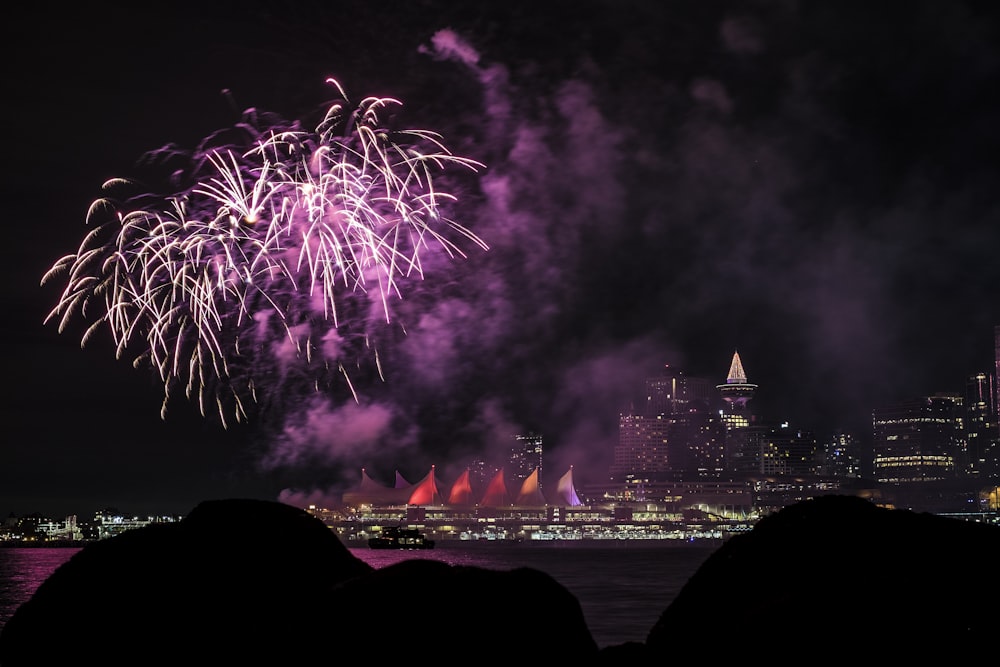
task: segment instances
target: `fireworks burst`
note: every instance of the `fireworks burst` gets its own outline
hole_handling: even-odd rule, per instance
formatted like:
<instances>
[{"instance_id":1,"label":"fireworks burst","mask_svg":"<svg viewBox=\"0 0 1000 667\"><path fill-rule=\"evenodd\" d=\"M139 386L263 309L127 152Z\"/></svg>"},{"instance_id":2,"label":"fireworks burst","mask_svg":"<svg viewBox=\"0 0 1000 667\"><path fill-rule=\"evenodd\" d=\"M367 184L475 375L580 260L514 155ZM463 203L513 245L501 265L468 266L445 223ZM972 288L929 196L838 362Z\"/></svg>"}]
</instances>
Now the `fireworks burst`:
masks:
<instances>
[{"instance_id":1,"label":"fireworks burst","mask_svg":"<svg viewBox=\"0 0 1000 667\"><path fill-rule=\"evenodd\" d=\"M484 165L449 152L437 133L425 130L391 130L380 121L381 112L402 104L392 98L367 98L351 110L339 84L331 79L339 95L314 131L302 131L298 125L250 109L234 130L243 141L221 141L228 133L215 133L189 154L166 147L149 155L165 165L181 156L188 166L174 174L176 192L165 196L142 193L125 198L101 197L90 206L86 223L95 225L75 253L60 258L42 278L42 283L67 273L66 287L45 321L58 320L61 333L75 316L88 318L88 309L99 309L82 336L83 345L105 324L110 330L118 358L134 346L140 348L133 365L151 364L164 388L161 416L178 388L206 414L217 413L223 425L248 418L248 401L258 402L262 390L273 394L292 374L316 387L340 376L357 400L348 370L362 356L371 358L382 375L371 327L392 321L391 299L402 296L405 279L423 279L422 253L433 247L464 259L460 239L486 250L488 246L470 230L445 216L443 208L456 198L436 188L434 177L449 165L477 171ZM123 179L112 179L102 186L107 193L135 185Z\"/></svg>"}]
</instances>

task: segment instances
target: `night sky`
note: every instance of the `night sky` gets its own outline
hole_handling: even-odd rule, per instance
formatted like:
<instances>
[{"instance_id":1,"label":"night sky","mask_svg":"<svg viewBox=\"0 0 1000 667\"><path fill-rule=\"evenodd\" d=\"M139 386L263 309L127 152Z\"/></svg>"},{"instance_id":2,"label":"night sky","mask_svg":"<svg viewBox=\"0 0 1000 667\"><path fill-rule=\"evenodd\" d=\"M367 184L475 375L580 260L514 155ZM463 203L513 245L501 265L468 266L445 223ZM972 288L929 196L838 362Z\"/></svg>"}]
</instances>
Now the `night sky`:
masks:
<instances>
[{"instance_id":1,"label":"night sky","mask_svg":"<svg viewBox=\"0 0 1000 667\"><path fill-rule=\"evenodd\" d=\"M578 485L604 481L617 435L618 414L665 365L723 383L735 350L758 393L751 405L762 419L825 433L842 428L869 437L872 407L934 392L962 392L967 374L992 370L994 325L1000 324L1000 5L992 2L669 2L657 1L327 2L171 3L170 9L26 6L19 19L3 22L5 201L3 443L0 447L0 513L89 514L107 506L129 513L185 513L201 500L235 496L319 502L360 481L360 467L387 484L396 470L416 482L435 464L439 480L453 481L470 457L500 450L515 431L543 433L549 485L572 464ZM438 131L452 150L486 165L445 182L458 198L448 213L489 244L487 251L466 244L467 258L430 258L423 280L408 284L381 353L384 381L361 375L356 402L336 382L320 393L286 379L271 389L278 399L227 430L179 396L160 419L163 386L148 367L132 368L137 349L118 358L106 333L80 346L88 320L43 324L66 282L39 283L50 266L78 248L88 230L86 214L107 178L136 176L142 155L169 143L188 149L254 107L314 127L332 99L327 77L338 79L350 98L396 97L399 124Z\"/></svg>"}]
</instances>

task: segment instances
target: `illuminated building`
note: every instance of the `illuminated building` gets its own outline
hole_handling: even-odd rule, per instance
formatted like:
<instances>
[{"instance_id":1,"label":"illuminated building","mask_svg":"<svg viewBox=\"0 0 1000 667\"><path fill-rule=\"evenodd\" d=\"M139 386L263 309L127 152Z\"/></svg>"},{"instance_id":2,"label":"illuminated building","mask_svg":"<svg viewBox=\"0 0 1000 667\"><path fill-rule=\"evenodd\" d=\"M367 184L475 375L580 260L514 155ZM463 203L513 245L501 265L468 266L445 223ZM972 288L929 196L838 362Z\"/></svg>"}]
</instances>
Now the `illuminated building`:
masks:
<instances>
[{"instance_id":1,"label":"illuminated building","mask_svg":"<svg viewBox=\"0 0 1000 667\"><path fill-rule=\"evenodd\" d=\"M734 353L726 383L717 385L716 389L729 408L723 412L728 416L739 417L743 419L734 419L734 424L739 427L747 424L749 419L746 415L746 406L753 397L758 387L748 382L738 351Z\"/></svg>"},{"instance_id":2,"label":"illuminated building","mask_svg":"<svg viewBox=\"0 0 1000 667\"><path fill-rule=\"evenodd\" d=\"M1000 379L1000 325L996 325L994 330L995 344L995 368L994 379ZM994 385L994 422L1000 424L1000 382L995 382Z\"/></svg>"},{"instance_id":3,"label":"illuminated building","mask_svg":"<svg viewBox=\"0 0 1000 667\"><path fill-rule=\"evenodd\" d=\"M997 476L1000 471L997 460L1000 455L999 434L997 421L995 377L991 374L980 372L967 378L965 399L966 415L966 447L965 454L961 462L961 472L966 475L981 479L989 479Z\"/></svg>"},{"instance_id":4,"label":"illuminated building","mask_svg":"<svg viewBox=\"0 0 1000 667\"><path fill-rule=\"evenodd\" d=\"M749 426L752 420L751 416L747 410L747 405L754 395L758 387L754 384L749 383L737 350L733 355L726 383L715 386L726 407L720 411L719 415L725 428L724 442L726 465L726 469L730 471L741 468L740 464L742 441L733 440L732 434L735 430Z\"/></svg>"},{"instance_id":5,"label":"illuminated building","mask_svg":"<svg viewBox=\"0 0 1000 667\"><path fill-rule=\"evenodd\" d=\"M932 396L906 400L873 411L873 432L874 474L877 482L895 484L951 479L958 475L958 461L965 450L963 398L949 394L937 394Z\"/></svg>"},{"instance_id":6,"label":"illuminated building","mask_svg":"<svg viewBox=\"0 0 1000 667\"><path fill-rule=\"evenodd\" d=\"M76 515L71 515L66 517L63 521L56 521L43 519L38 521L35 527L35 531L40 534L45 534L47 540L59 540L78 541L83 539L83 534L80 528L77 524L77 519Z\"/></svg>"},{"instance_id":7,"label":"illuminated building","mask_svg":"<svg viewBox=\"0 0 1000 667\"><path fill-rule=\"evenodd\" d=\"M821 455L820 474L826 476L848 478L859 478L863 476L862 460L859 454L860 446L853 434L839 431L829 436L821 445Z\"/></svg>"},{"instance_id":8,"label":"illuminated building","mask_svg":"<svg viewBox=\"0 0 1000 667\"><path fill-rule=\"evenodd\" d=\"M758 387L748 382L739 354L735 351L731 364L726 383L715 386L726 406L720 413L720 417L725 425L727 433L739 428L748 426L752 420L746 406L753 397Z\"/></svg>"},{"instance_id":9,"label":"illuminated building","mask_svg":"<svg viewBox=\"0 0 1000 667\"><path fill-rule=\"evenodd\" d=\"M320 518L348 545L360 541L392 524L418 528L430 538L443 541L511 541L657 539L689 540L699 538L722 539L732 533L748 531L753 520L752 499L745 484L714 481L694 487L686 483L650 488L659 498L629 499L607 494L604 498L582 499L577 491L572 467L559 479L550 498L541 493L537 468L523 480L506 478L500 470L485 488L470 487L467 471L450 484L440 484L433 468L421 481L402 491L375 483L363 469L360 485L342 495L343 505L335 510L308 506L308 512Z\"/></svg>"},{"instance_id":10,"label":"illuminated building","mask_svg":"<svg viewBox=\"0 0 1000 667\"><path fill-rule=\"evenodd\" d=\"M667 445L667 421L664 415L648 416L632 412L619 415L619 430L618 443L613 452L613 461L610 473L611 480L626 482L661 476L671 471Z\"/></svg>"},{"instance_id":11,"label":"illuminated building","mask_svg":"<svg viewBox=\"0 0 1000 667\"><path fill-rule=\"evenodd\" d=\"M730 472L739 475L789 476L813 476L819 473L821 459L816 438L810 432L792 428L786 423L777 426L751 425L736 429L729 434L731 451L730 464Z\"/></svg>"},{"instance_id":12,"label":"illuminated building","mask_svg":"<svg viewBox=\"0 0 1000 667\"><path fill-rule=\"evenodd\" d=\"M714 397L712 383L705 378L689 377L667 365L660 375L647 378L645 382L646 390L646 404L643 414L650 416L664 414L684 414L694 410L701 411L707 409Z\"/></svg>"},{"instance_id":13,"label":"illuminated building","mask_svg":"<svg viewBox=\"0 0 1000 667\"><path fill-rule=\"evenodd\" d=\"M613 483L622 483L636 487L629 494L640 496L644 493L638 487L689 479L719 477L724 474L724 442L721 423L711 409L712 402L718 398L710 381L704 378L689 377L668 365L663 372L645 380L645 399L641 410L632 409L619 415L619 440L614 450L610 478Z\"/></svg>"},{"instance_id":14,"label":"illuminated building","mask_svg":"<svg viewBox=\"0 0 1000 667\"><path fill-rule=\"evenodd\" d=\"M526 434L518 434L514 436L515 443L511 448L508 461L509 465L509 471L513 476L522 478L526 477L536 470L542 471L543 447L543 440L542 435L530 431Z\"/></svg>"},{"instance_id":15,"label":"illuminated building","mask_svg":"<svg viewBox=\"0 0 1000 667\"><path fill-rule=\"evenodd\" d=\"M725 473L724 440L724 424L712 409L719 397L712 382L706 378L690 377L666 365L665 371L658 376L646 379L646 416L662 420L669 468L674 479L718 478Z\"/></svg>"}]
</instances>

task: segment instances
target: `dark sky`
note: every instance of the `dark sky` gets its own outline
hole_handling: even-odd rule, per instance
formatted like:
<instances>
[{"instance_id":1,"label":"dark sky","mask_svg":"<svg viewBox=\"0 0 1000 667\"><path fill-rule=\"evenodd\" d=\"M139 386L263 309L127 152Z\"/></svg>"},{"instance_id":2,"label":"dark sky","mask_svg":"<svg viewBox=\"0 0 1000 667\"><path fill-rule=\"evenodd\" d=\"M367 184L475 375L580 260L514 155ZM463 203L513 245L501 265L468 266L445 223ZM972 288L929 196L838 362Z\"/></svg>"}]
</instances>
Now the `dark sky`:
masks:
<instances>
[{"instance_id":1,"label":"dark sky","mask_svg":"<svg viewBox=\"0 0 1000 667\"><path fill-rule=\"evenodd\" d=\"M1000 172L1000 6L992 2L541 2L328 2L170 3L170 9L30 6L3 27L6 262L2 334L6 388L0 456L0 513L88 514L110 505L128 513L187 512L203 498L245 496L287 500L320 499L358 481L361 467L388 484L396 470L416 482L436 463L439 479L453 480L469 457L507 443L512 431L542 432L550 482L573 464L578 485L603 481L616 439L618 411L664 363L722 383L735 350L759 391L752 405L759 417L825 433L844 427L867 439L872 407L901 398L963 389L967 374L992 369L994 325L1000 324ZM429 254L424 279L410 283L380 344L384 381L360 374L356 402L335 381L318 393L306 382L258 380L273 400L227 430L177 395L161 420L162 386L147 366L131 366L142 345L117 358L109 336L102 332L81 349L81 336L100 309L70 320L64 332L43 322L65 286L65 276L41 286L41 276L61 257L76 251L88 230L86 212L108 178L137 176L143 154L169 143L188 150L253 107L314 128L333 97L327 77L338 79L350 98L393 97L399 126L436 130L453 151L486 166L443 181L458 198L448 213L489 244L487 252L466 243L467 258Z\"/></svg>"}]
</instances>

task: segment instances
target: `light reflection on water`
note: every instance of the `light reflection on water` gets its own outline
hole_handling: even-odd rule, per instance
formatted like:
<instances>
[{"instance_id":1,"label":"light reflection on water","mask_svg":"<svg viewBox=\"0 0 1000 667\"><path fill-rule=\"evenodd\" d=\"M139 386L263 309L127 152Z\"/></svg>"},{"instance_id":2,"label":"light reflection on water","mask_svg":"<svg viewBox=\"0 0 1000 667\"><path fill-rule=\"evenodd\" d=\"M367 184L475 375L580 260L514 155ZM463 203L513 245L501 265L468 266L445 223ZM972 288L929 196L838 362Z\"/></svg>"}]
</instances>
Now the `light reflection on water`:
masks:
<instances>
[{"instance_id":1,"label":"light reflection on water","mask_svg":"<svg viewBox=\"0 0 1000 667\"><path fill-rule=\"evenodd\" d=\"M4 625L20 604L27 600L47 577L79 550L78 548L26 548L13 547L0 549L0 628Z\"/></svg>"}]
</instances>

